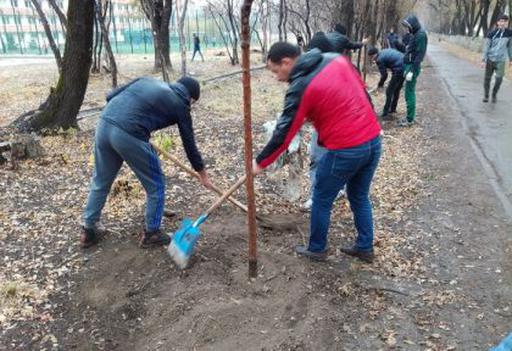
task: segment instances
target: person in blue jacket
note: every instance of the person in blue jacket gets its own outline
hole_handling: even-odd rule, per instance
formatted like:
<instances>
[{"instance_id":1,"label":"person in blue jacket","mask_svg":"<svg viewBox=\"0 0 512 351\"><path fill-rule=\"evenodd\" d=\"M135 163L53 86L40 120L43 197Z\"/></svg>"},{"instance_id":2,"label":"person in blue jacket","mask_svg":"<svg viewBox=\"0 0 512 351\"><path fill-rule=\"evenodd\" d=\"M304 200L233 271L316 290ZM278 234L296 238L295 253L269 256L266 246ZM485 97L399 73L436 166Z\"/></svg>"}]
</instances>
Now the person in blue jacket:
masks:
<instances>
[{"instance_id":1,"label":"person in blue jacket","mask_svg":"<svg viewBox=\"0 0 512 351\"><path fill-rule=\"evenodd\" d=\"M381 76L377 87L378 89L383 87L388 77L388 70L392 71L392 77L386 90L386 99L384 107L379 117L384 119L388 119L390 113L395 113L403 84L404 80L404 70L403 53L397 50L389 48L380 51L375 47L370 47L368 50L368 54L371 60L377 64Z\"/></svg>"},{"instance_id":2,"label":"person in blue jacket","mask_svg":"<svg viewBox=\"0 0 512 351\"><path fill-rule=\"evenodd\" d=\"M212 187L201 156L196 146L190 110L191 104L200 98L200 86L196 79L184 77L171 84L147 77L136 79L125 85L114 90L107 95L107 104L103 110L96 129L94 152L95 165L86 207L84 213L84 224L80 239L81 246L85 248L95 245L100 239L100 232L98 228L101 213L111 186L124 162L130 167L144 187L147 197L145 217L145 229L139 240L140 247L160 246L169 244L170 240L169 236L160 232L165 196L165 186L164 177L157 154L149 142L151 132L173 125L177 125L186 154L195 171L199 173L201 183L206 187Z\"/></svg>"}]
</instances>

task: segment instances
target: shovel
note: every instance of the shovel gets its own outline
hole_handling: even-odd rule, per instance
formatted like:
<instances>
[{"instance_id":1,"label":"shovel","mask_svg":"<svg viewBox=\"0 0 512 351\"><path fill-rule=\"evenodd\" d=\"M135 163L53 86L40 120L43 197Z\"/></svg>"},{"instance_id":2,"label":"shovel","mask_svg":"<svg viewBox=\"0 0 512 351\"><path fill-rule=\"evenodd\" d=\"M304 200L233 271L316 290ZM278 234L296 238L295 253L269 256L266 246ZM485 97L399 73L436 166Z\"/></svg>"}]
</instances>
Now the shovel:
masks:
<instances>
[{"instance_id":1,"label":"shovel","mask_svg":"<svg viewBox=\"0 0 512 351\"><path fill-rule=\"evenodd\" d=\"M199 179L199 174L183 163L177 158L171 154L163 150L159 147L152 143L151 144L155 150L180 168L187 173L192 176ZM245 212L249 212L247 206L233 198L228 196L227 200ZM221 196L225 193L220 188L212 184L211 189Z\"/></svg>"},{"instance_id":2,"label":"shovel","mask_svg":"<svg viewBox=\"0 0 512 351\"><path fill-rule=\"evenodd\" d=\"M281 231L295 230L299 223L293 218L289 216L269 215L264 215L256 213L256 218L260 226L267 229ZM182 162L176 157L152 143L151 144L154 149L164 157L173 163L191 176L199 179L198 173L193 170ZM230 196L226 199L246 213L248 212L247 206ZM225 192L220 188L212 184L211 189L221 196Z\"/></svg>"},{"instance_id":3,"label":"shovel","mask_svg":"<svg viewBox=\"0 0 512 351\"><path fill-rule=\"evenodd\" d=\"M217 208L236 190L246 181L246 175L244 175L229 189L207 210L194 221L186 217L182 222L181 228L175 233L171 242L168 248L168 252L180 269L185 269L192 254L196 243L201 235L199 227L209 216Z\"/></svg>"}]
</instances>

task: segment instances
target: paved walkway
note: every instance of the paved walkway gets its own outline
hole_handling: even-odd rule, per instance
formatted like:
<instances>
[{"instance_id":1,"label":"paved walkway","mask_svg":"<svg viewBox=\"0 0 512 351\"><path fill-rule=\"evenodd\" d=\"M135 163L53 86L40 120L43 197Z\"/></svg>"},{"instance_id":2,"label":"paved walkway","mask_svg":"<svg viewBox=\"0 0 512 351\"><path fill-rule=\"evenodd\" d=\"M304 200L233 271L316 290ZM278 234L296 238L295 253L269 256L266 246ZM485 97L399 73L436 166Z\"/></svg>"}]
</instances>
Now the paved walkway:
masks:
<instances>
[{"instance_id":1,"label":"paved walkway","mask_svg":"<svg viewBox=\"0 0 512 351\"><path fill-rule=\"evenodd\" d=\"M466 133L471 137L473 147L492 183L494 188L508 215L512 218L512 85L510 81L504 80L499 93L497 103L482 103L484 70L468 61L458 58L442 47L434 44L429 46L428 52L429 58L456 101L463 117L462 123Z\"/></svg>"}]
</instances>

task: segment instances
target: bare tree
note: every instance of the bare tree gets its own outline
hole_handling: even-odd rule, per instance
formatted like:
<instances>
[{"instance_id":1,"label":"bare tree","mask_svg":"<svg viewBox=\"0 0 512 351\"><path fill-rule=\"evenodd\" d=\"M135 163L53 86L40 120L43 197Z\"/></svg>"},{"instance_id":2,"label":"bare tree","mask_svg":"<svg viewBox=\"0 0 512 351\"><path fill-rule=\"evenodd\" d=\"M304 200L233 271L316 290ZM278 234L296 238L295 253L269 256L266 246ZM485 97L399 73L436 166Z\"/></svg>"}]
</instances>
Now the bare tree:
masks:
<instances>
[{"instance_id":1,"label":"bare tree","mask_svg":"<svg viewBox=\"0 0 512 351\"><path fill-rule=\"evenodd\" d=\"M58 5L55 0L48 0L49 3L52 8L55 12L59 18L64 35L65 36L67 25L67 21L66 16L65 16L63 11Z\"/></svg>"},{"instance_id":2,"label":"bare tree","mask_svg":"<svg viewBox=\"0 0 512 351\"><path fill-rule=\"evenodd\" d=\"M112 6L111 0L106 0L104 7L101 0L96 0L96 7L95 5L96 13L96 17L99 23L101 30L103 39L109 60L112 79L112 87L117 87L117 65L115 59L110 42L108 29L107 28L105 18L110 6Z\"/></svg>"},{"instance_id":3,"label":"bare tree","mask_svg":"<svg viewBox=\"0 0 512 351\"><path fill-rule=\"evenodd\" d=\"M62 59L60 51L55 41L45 14L40 4L39 0L31 0L32 3L37 12L44 29L46 35L51 49L55 57L56 63L60 74L62 70Z\"/></svg>"},{"instance_id":4,"label":"bare tree","mask_svg":"<svg viewBox=\"0 0 512 351\"><path fill-rule=\"evenodd\" d=\"M181 56L181 70L182 76L186 76L187 71L186 64L186 51L187 51L184 32L184 27L188 4L188 0L183 0L183 8L180 14L178 0L174 0L176 1L176 13L178 17L178 26L179 40Z\"/></svg>"},{"instance_id":5,"label":"bare tree","mask_svg":"<svg viewBox=\"0 0 512 351\"><path fill-rule=\"evenodd\" d=\"M239 34L237 17L234 16L234 9L233 0L229 0L227 1L216 1L218 2L210 1L208 3L208 9L218 29L225 46L232 65L239 64L238 49L238 40Z\"/></svg>"},{"instance_id":6,"label":"bare tree","mask_svg":"<svg viewBox=\"0 0 512 351\"><path fill-rule=\"evenodd\" d=\"M172 0L140 0L141 7L146 17L151 23L154 47L155 47L155 57L154 66L155 70L163 69L164 77L166 74L166 69L172 70L172 66L170 58L169 35L169 27L172 10Z\"/></svg>"},{"instance_id":7,"label":"bare tree","mask_svg":"<svg viewBox=\"0 0 512 351\"><path fill-rule=\"evenodd\" d=\"M301 1L289 2L286 3L287 7L286 12L288 15L287 23L295 35L302 34L308 44L312 36L312 31L310 23L312 15L312 9L310 0L299 0Z\"/></svg>"},{"instance_id":8,"label":"bare tree","mask_svg":"<svg viewBox=\"0 0 512 351\"><path fill-rule=\"evenodd\" d=\"M84 98L89 78L89 72L92 60L92 51L94 12L94 0L69 0L67 15L68 22L67 33L62 68L56 87L50 89L50 94L45 102L36 110L22 115L12 123L18 130L28 132L35 131L39 132L48 129L52 130L61 128L66 129L77 126L76 117Z\"/></svg>"}]
</instances>

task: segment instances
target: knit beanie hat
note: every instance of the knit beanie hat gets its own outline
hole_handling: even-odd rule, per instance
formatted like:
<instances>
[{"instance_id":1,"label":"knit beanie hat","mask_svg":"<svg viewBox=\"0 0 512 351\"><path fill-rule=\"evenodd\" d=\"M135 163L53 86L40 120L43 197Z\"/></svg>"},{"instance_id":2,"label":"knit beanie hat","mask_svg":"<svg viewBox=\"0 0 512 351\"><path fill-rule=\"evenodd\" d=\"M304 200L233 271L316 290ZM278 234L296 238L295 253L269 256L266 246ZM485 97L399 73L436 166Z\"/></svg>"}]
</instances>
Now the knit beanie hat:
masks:
<instances>
[{"instance_id":1,"label":"knit beanie hat","mask_svg":"<svg viewBox=\"0 0 512 351\"><path fill-rule=\"evenodd\" d=\"M189 93L192 99L196 100L197 101L199 99L200 95L200 87L199 82L195 79L191 77L186 76L179 79L178 82L185 86Z\"/></svg>"},{"instance_id":2,"label":"knit beanie hat","mask_svg":"<svg viewBox=\"0 0 512 351\"><path fill-rule=\"evenodd\" d=\"M497 17L497 21L503 20L507 21L509 20L509 16L505 14L501 14Z\"/></svg>"}]
</instances>

